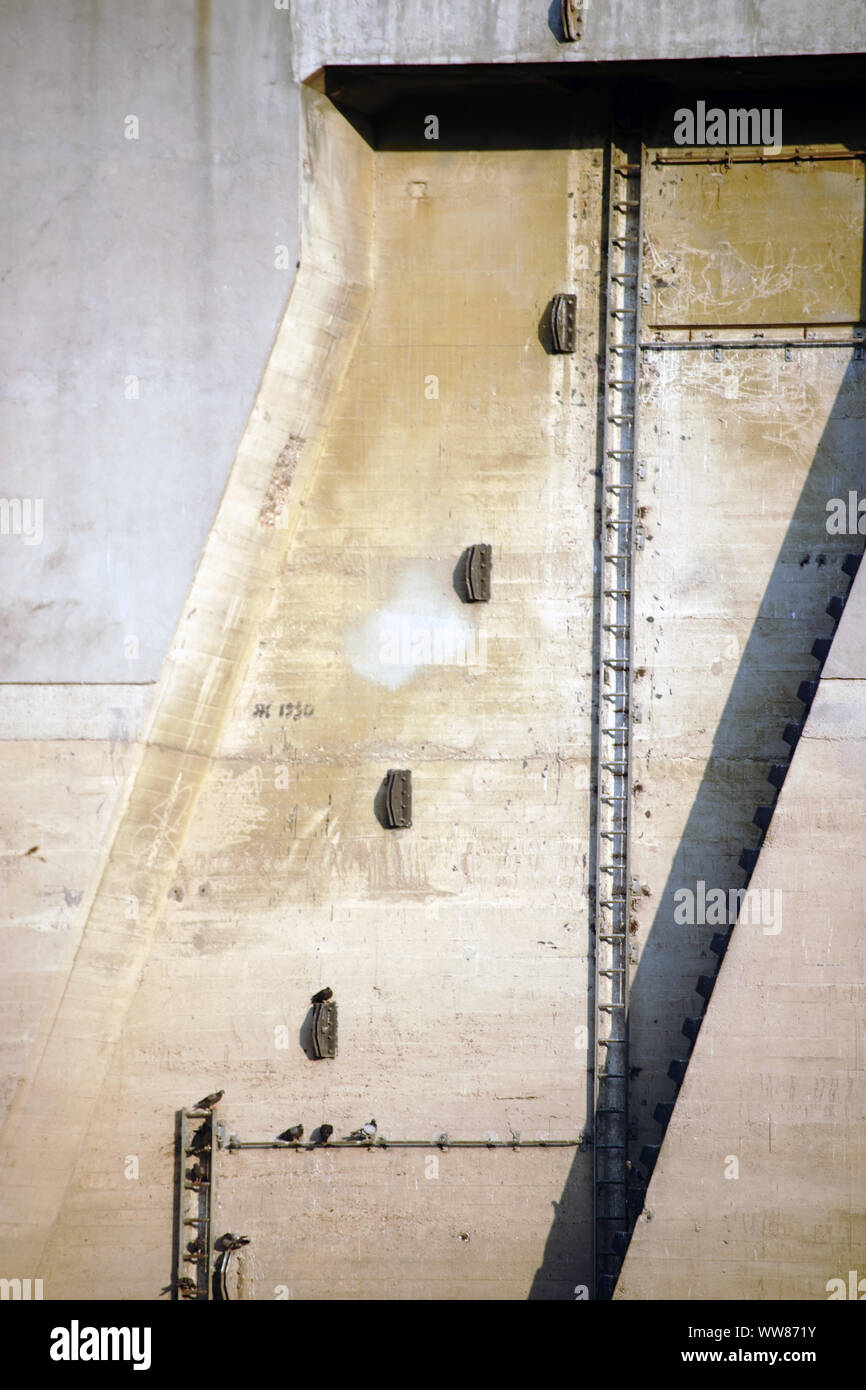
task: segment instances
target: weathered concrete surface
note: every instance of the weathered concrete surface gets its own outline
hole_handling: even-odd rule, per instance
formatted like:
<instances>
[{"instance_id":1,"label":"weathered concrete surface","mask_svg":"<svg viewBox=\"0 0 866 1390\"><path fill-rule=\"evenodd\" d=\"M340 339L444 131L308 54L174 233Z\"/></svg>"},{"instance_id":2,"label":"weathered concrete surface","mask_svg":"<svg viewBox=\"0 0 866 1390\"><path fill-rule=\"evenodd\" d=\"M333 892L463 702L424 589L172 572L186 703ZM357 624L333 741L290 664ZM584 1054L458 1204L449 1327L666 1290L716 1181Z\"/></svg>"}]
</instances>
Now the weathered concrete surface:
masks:
<instances>
[{"instance_id":1,"label":"weathered concrete surface","mask_svg":"<svg viewBox=\"0 0 866 1390\"><path fill-rule=\"evenodd\" d=\"M153 1296L168 1279L171 1110L213 1085L228 1083L226 1119L244 1134L272 1133L296 1118L351 1128L373 1110L388 1133L576 1132L586 1118L586 865L595 436L600 150L424 152L377 155L374 265L362 236L352 266L345 261L371 196L358 172L371 152L312 100L311 184L336 196L305 210L322 218L244 448L175 643L146 746L64 1002L47 1021L4 1142L9 1201L3 1246L56 1297L85 1285L91 1296ZM826 494L844 484L862 428L862 395L842 355L826 352L786 365L747 353L707 368L685 355L647 378L646 420L659 430L643 504L650 534L639 617L660 630L641 645L653 741L641 779L661 813L639 870L653 893L675 872L679 838L698 877L708 861L728 880L767 760L785 750L778 740L830 594L838 587L838 551L822 532ZM226 1155L222 1202L227 1226L246 1218L262 1232L245 1271L248 1292L267 1298L282 1284L297 1297L524 1297L540 1266L539 1297L567 1297L589 1274L589 1161L547 1154L447 1154L434 1180L414 1155L294 1156L272 1155ZM661 1099L654 1083L671 1054L655 1024L677 1033L695 970L660 912L648 952L642 912L634 1022L639 1099ZM336 986L342 1013L340 1064L312 1067L293 1045L310 990L325 981ZM544 357L534 329L552 291L579 285L581 352L572 364ZM372 793L389 764L416 768L416 828L392 839L372 819ZM458 602L450 578L462 546L481 537L495 543L496 604L471 613ZM820 229L847 253L862 224L862 178L852 163ZM314 471L316 440L376 273L371 311ZM466 641L470 665L442 665L423 656L448 636ZM704 564L735 577L722 594L700 591ZM318 1268L293 1247L301 1219L305 1244L334 1250ZM561 1262L542 1252L549 1218L565 1187L555 1220ZM706 514L716 506L743 521L735 539ZM133 1223L141 1259L132 1271L122 1233ZM718 779L701 777L718 724ZM70 1144L44 1158L61 1115ZM675 577L685 546L700 544L698 563ZM686 826L671 790L701 810ZM694 230L719 191L696 197ZM682 618L699 594L706 626ZM141 1159L141 1178L124 1178L125 1155ZM139 899L139 919L123 916L130 893ZM762 746L743 775L756 726ZM745 223L731 244L751 251ZM708 699L708 667L723 694ZM664 231L661 196L650 217Z\"/></svg>"},{"instance_id":2,"label":"weathered concrete surface","mask_svg":"<svg viewBox=\"0 0 866 1390\"><path fill-rule=\"evenodd\" d=\"M292 0L292 60L296 76L305 77L326 62L384 64L561 62L861 52L866 44L866 14L860 0L823 0L821 5L791 0L693 0L684 23L683 0L584 0L583 38L577 43L562 43L559 0L492 0L486 4L460 4L450 0L404 0L399 6L376 0Z\"/></svg>"},{"instance_id":3,"label":"weathered concrete surface","mask_svg":"<svg viewBox=\"0 0 866 1390\"><path fill-rule=\"evenodd\" d=\"M748 923L736 926L688 1069L617 1288L617 1299L824 1299L834 1290L828 1282L865 1268L866 1231L861 1178L866 1158L866 1056L863 1021L866 984L863 911L866 871L857 833L866 809L866 712L862 658L855 674L823 679L785 783L750 888L780 893L783 910L779 932ZM857 582L846 615L846 632L836 634L840 660L847 638L866 621L866 590Z\"/></svg>"},{"instance_id":4,"label":"weathered concrete surface","mask_svg":"<svg viewBox=\"0 0 866 1390\"><path fill-rule=\"evenodd\" d=\"M538 340L537 325L552 292L568 279L574 223L592 245L590 281L597 272L601 154L587 151L495 151L478 161L422 151L376 157L374 295L282 573L182 842L168 904L156 907L146 962L111 1053L62 1210L36 1258L52 1298L83 1282L92 1297L153 1297L166 1281L170 1237L171 1111L199 1091L225 1083L228 1127L250 1137L271 1135L300 1117L309 1131L326 1118L343 1134L373 1113L390 1136L577 1135L586 1122L587 842L593 573L597 300L589 293L581 305L582 350L576 360L548 357ZM260 1299L285 1283L296 1297L526 1298L541 1264L552 1213L574 1163L573 1150L533 1154L454 1152L440 1156L436 1178L418 1153L300 1155L270 1154L221 1157L221 1213L256 1230L248 1287ZM543 1273L538 1296L565 1298L589 1278L590 1157L579 1157L568 1259ZM329 1064L308 1062L296 1041L313 987L333 986L341 1008L340 1057ZM495 603L468 609L453 591L452 574L464 546L482 538L494 544ZM414 768L413 829L390 835L376 821L373 801L389 765ZM466 659L439 663L423 643L446 631L464 635ZM130 1223L130 1202L142 1222L138 1261L131 1268L117 1225ZM330 188L344 187L349 151L330 162ZM139 1154L141 1179L125 1181L122 1155ZM409 640L408 660L389 644ZM18 1205L32 1199L18 1179Z\"/></svg>"},{"instance_id":5,"label":"weathered concrete surface","mask_svg":"<svg viewBox=\"0 0 866 1390\"><path fill-rule=\"evenodd\" d=\"M339 181L324 158L322 193L315 201L316 238L298 278L216 521L210 536L168 660L143 744L139 746L128 803L113 840L68 981L55 1013L45 1019L0 1140L4 1152L3 1245L12 1268L38 1264L62 1202L131 999L142 972L178 850L238 679L243 675L259 621L298 518L329 410L367 305L370 202L369 156L351 127L336 118L329 103L310 90L307 103L310 190L321 149L344 167ZM324 135L328 119L336 128L329 144Z\"/></svg>"},{"instance_id":6,"label":"weathered concrete surface","mask_svg":"<svg viewBox=\"0 0 866 1390\"><path fill-rule=\"evenodd\" d=\"M44 1011L51 1009L67 978L93 894L99 849L111 832L132 766L135 733L143 724L152 691L150 687L36 687L0 685L0 717L5 737L0 746L0 776L4 788L3 861L3 972L0 981L0 1076L0 1114L4 1114L24 1067Z\"/></svg>"},{"instance_id":7,"label":"weathered concrete surface","mask_svg":"<svg viewBox=\"0 0 866 1390\"><path fill-rule=\"evenodd\" d=\"M9 0L0 19L0 85L4 94L0 141L15 187L0 211L0 353L3 363L0 415L3 497L43 500L45 538L32 546L16 535L0 535L0 665L4 681L156 681L210 527L288 296L297 258L297 90L288 78L288 17L261 0L114 0L104 5L78 0L47 7L36 0Z\"/></svg>"},{"instance_id":8,"label":"weathered concrete surface","mask_svg":"<svg viewBox=\"0 0 866 1390\"><path fill-rule=\"evenodd\" d=\"M833 629L824 609L831 595L848 591L840 563L857 539L826 534L826 501L862 484L862 445L866 416L866 381L849 348L796 349L790 362L780 349L725 351L719 362L709 352L673 351L644 353L639 452L648 474L637 498L648 540L636 557L635 697L643 712L634 739L633 871L648 891L636 913L630 1015L631 1060L637 1069L631 1096L635 1163L642 1147L660 1140L652 1111L675 1094L666 1072L672 1058L686 1055L681 1022L701 1009L694 983L717 964L708 947L716 926L676 924L677 891L741 887L740 851L758 841L752 815L775 794L765 779L771 763L786 761L785 724L802 716L797 687L817 672L811 643ZM688 167L650 164L645 181L645 339L660 331L668 341L702 335L701 325L724 324L728 338L803 336L803 325L837 321L839 326L811 330L828 337L847 334L860 317L864 184L862 162L850 159L805 169L793 164Z\"/></svg>"}]
</instances>

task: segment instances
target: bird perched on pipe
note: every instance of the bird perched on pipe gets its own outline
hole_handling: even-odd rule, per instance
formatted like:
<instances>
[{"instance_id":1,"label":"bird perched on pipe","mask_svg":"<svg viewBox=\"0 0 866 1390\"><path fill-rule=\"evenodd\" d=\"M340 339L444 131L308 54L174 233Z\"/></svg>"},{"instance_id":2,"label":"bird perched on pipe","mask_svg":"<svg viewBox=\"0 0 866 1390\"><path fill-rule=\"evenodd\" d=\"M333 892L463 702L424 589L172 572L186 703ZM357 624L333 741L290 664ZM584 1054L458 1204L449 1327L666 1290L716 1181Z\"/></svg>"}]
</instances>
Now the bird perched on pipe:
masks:
<instances>
[{"instance_id":1,"label":"bird perched on pipe","mask_svg":"<svg viewBox=\"0 0 866 1390\"><path fill-rule=\"evenodd\" d=\"M303 1138L304 1130L303 1124L297 1124L287 1129L277 1136L279 1139L289 1143L298 1142Z\"/></svg>"},{"instance_id":2,"label":"bird perched on pipe","mask_svg":"<svg viewBox=\"0 0 866 1390\"><path fill-rule=\"evenodd\" d=\"M252 1242L250 1236L235 1234L237 1233L227 1232L216 1242L217 1247L223 1251L236 1250Z\"/></svg>"},{"instance_id":3,"label":"bird perched on pipe","mask_svg":"<svg viewBox=\"0 0 866 1390\"><path fill-rule=\"evenodd\" d=\"M334 1132L334 1128L333 1125L327 1124L322 1124L319 1129L319 1133L318 1142L321 1144L327 1144Z\"/></svg>"},{"instance_id":4,"label":"bird perched on pipe","mask_svg":"<svg viewBox=\"0 0 866 1390\"><path fill-rule=\"evenodd\" d=\"M212 1109L218 1104L225 1094L225 1090L221 1090L208 1095L197 1103L193 1108L196 1110L208 1110Z\"/></svg>"},{"instance_id":5,"label":"bird perched on pipe","mask_svg":"<svg viewBox=\"0 0 866 1390\"><path fill-rule=\"evenodd\" d=\"M377 1131L377 1123L375 1119L371 1119L359 1129L346 1136L347 1139L359 1142L369 1142L375 1138Z\"/></svg>"},{"instance_id":6,"label":"bird perched on pipe","mask_svg":"<svg viewBox=\"0 0 866 1390\"><path fill-rule=\"evenodd\" d=\"M333 997L333 989L326 987L311 996L311 1003L315 1004L327 1002L329 1000Z\"/></svg>"}]
</instances>

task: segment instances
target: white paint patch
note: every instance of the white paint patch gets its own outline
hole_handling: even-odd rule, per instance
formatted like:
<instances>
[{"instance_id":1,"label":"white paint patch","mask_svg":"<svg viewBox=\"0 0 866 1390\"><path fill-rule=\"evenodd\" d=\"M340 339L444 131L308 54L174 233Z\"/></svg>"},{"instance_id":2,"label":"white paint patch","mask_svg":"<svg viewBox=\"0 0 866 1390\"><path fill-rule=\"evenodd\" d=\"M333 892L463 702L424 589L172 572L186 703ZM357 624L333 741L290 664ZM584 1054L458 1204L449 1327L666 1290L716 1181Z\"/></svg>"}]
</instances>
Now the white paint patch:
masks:
<instances>
[{"instance_id":1,"label":"white paint patch","mask_svg":"<svg viewBox=\"0 0 866 1390\"><path fill-rule=\"evenodd\" d=\"M404 572L396 594L384 608L369 615L348 629L345 638L346 655L354 670L365 679L392 690L402 687L422 668L434 665L459 665L482 669L486 664L486 634L460 616L460 601L441 569L416 564Z\"/></svg>"}]
</instances>

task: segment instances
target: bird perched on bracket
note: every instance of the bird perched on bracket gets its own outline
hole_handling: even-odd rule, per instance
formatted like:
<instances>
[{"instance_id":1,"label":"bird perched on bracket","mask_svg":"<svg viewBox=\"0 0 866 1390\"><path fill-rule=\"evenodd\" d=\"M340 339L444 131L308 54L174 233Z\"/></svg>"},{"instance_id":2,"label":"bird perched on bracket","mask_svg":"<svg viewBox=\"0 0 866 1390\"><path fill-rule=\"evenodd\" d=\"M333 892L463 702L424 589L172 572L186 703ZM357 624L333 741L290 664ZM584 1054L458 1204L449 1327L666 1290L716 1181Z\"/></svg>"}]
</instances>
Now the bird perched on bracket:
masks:
<instances>
[{"instance_id":1,"label":"bird perched on bracket","mask_svg":"<svg viewBox=\"0 0 866 1390\"><path fill-rule=\"evenodd\" d=\"M287 1129L277 1136L280 1140L291 1143L298 1142L302 1140L304 1132L304 1128L303 1124L297 1124Z\"/></svg>"},{"instance_id":2,"label":"bird perched on bracket","mask_svg":"<svg viewBox=\"0 0 866 1390\"><path fill-rule=\"evenodd\" d=\"M351 1140L359 1142L370 1142L375 1138L377 1131L377 1123L375 1119L371 1119L359 1129L346 1136L347 1140Z\"/></svg>"},{"instance_id":3,"label":"bird perched on bracket","mask_svg":"<svg viewBox=\"0 0 866 1390\"><path fill-rule=\"evenodd\" d=\"M225 1094L224 1089L210 1094L198 1102L193 1108L196 1110L211 1110L218 1104Z\"/></svg>"},{"instance_id":4,"label":"bird perched on bracket","mask_svg":"<svg viewBox=\"0 0 866 1390\"><path fill-rule=\"evenodd\" d=\"M323 1145L328 1143L334 1133L334 1129L333 1125L327 1124L322 1124L319 1128L318 1143Z\"/></svg>"},{"instance_id":5,"label":"bird perched on bracket","mask_svg":"<svg viewBox=\"0 0 866 1390\"><path fill-rule=\"evenodd\" d=\"M333 991L330 987L325 987L313 995L310 1002L313 1004L323 1003L329 1001L333 996Z\"/></svg>"}]
</instances>

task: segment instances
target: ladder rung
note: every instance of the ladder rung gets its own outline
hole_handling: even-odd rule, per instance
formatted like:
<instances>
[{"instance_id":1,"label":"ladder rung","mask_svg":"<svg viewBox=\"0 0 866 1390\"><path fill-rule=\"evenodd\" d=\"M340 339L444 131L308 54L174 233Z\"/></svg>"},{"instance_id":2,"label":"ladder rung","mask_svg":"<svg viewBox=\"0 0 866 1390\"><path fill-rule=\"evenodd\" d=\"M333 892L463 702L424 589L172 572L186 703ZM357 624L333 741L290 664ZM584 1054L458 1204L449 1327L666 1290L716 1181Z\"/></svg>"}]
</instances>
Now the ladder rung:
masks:
<instances>
[{"instance_id":1,"label":"ladder rung","mask_svg":"<svg viewBox=\"0 0 866 1390\"><path fill-rule=\"evenodd\" d=\"M606 490L616 491L633 490L633 483L609 483L605 485Z\"/></svg>"},{"instance_id":2,"label":"ladder rung","mask_svg":"<svg viewBox=\"0 0 866 1390\"><path fill-rule=\"evenodd\" d=\"M633 343L614 344L609 342L607 350L611 352L621 352L633 350L636 348L637 344L632 342Z\"/></svg>"},{"instance_id":3,"label":"ladder rung","mask_svg":"<svg viewBox=\"0 0 866 1390\"><path fill-rule=\"evenodd\" d=\"M634 384L634 378L630 378L626 379L608 379L608 385L618 387L632 385Z\"/></svg>"},{"instance_id":4,"label":"ladder rung","mask_svg":"<svg viewBox=\"0 0 866 1390\"><path fill-rule=\"evenodd\" d=\"M637 272L622 272L611 273L610 280L617 281L628 279L638 279Z\"/></svg>"},{"instance_id":5,"label":"ladder rung","mask_svg":"<svg viewBox=\"0 0 866 1390\"><path fill-rule=\"evenodd\" d=\"M620 210L625 210L629 208L636 208L640 206L640 200L623 200L614 203L614 207Z\"/></svg>"},{"instance_id":6,"label":"ladder rung","mask_svg":"<svg viewBox=\"0 0 866 1390\"><path fill-rule=\"evenodd\" d=\"M625 163L625 164L613 166L615 172L622 173L624 174L631 171L638 171L642 168L640 164L630 163Z\"/></svg>"}]
</instances>

